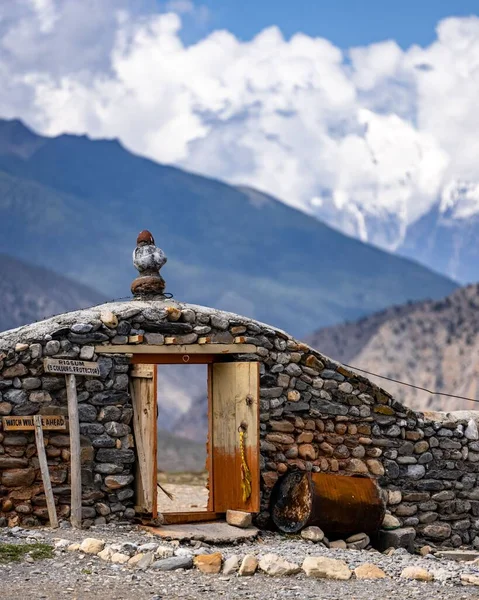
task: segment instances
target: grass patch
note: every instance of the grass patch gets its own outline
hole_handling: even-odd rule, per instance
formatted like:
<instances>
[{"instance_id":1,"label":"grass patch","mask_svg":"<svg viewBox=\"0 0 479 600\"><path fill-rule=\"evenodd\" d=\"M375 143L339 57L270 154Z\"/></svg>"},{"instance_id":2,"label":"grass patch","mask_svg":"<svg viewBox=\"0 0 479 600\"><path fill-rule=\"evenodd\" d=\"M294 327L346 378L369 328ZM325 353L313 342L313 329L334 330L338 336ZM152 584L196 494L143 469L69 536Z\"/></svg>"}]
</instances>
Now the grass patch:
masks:
<instances>
[{"instance_id":1,"label":"grass patch","mask_svg":"<svg viewBox=\"0 0 479 600\"><path fill-rule=\"evenodd\" d=\"M53 548L46 544L41 543L25 544L18 544L0 543L0 563L17 562L21 561L27 554L34 560L39 560L52 558L53 554Z\"/></svg>"}]
</instances>

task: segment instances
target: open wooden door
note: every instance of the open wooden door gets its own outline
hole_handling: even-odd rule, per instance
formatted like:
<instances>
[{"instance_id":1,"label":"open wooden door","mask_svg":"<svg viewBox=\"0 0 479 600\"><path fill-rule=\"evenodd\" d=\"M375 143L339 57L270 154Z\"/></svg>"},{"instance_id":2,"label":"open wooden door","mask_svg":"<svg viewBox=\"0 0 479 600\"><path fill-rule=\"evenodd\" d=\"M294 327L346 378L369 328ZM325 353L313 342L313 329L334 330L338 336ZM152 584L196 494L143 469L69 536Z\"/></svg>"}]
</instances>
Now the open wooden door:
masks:
<instances>
[{"instance_id":1,"label":"open wooden door","mask_svg":"<svg viewBox=\"0 0 479 600\"><path fill-rule=\"evenodd\" d=\"M209 368L212 420L211 424L209 452L212 458L212 476L213 510L218 513L231 509L252 512L259 512L260 499L259 464L259 363L243 362L242 363L212 363ZM244 498L244 465L242 454L251 476L251 493Z\"/></svg>"},{"instance_id":2,"label":"open wooden door","mask_svg":"<svg viewBox=\"0 0 479 600\"><path fill-rule=\"evenodd\" d=\"M135 510L139 513L151 514L154 519L158 516L157 503L157 378L156 365L132 364L130 393L132 398L133 412L133 424L137 456L137 471L135 475L136 489L136 501Z\"/></svg>"}]
</instances>

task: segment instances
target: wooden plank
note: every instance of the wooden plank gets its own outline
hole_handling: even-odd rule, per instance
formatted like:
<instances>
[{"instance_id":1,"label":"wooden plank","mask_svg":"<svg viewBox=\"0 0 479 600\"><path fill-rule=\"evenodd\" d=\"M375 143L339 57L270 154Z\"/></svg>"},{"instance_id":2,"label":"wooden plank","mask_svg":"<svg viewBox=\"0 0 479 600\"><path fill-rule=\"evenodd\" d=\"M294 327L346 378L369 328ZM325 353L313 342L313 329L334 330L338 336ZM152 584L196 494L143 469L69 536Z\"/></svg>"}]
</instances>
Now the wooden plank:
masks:
<instances>
[{"instance_id":1,"label":"wooden plank","mask_svg":"<svg viewBox=\"0 0 479 600\"><path fill-rule=\"evenodd\" d=\"M163 513L164 523L165 524L198 523L201 522L214 521L225 518L225 513L220 513L208 510L203 512L185 512L167 513Z\"/></svg>"},{"instance_id":2,"label":"wooden plank","mask_svg":"<svg viewBox=\"0 0 479 600\"><path fill-rule=\"evenodd\" d=\"M137 335L132 335L128 337L128 340L129 344L137 344L142 343L144 338L143 334L139 334Z\"/></svg>"},{"instance_id":3,"label":"wooden plank","mask_svg":"<svg viewBox=\"0 0 479 600\"><path fill-rule=\"evenodd\" d=\"M33 416L24 416L20 417L14 416L2 417L3 431L20 430L29 430L33 431L35 429L34 418ZM66 430L67 426L67 422L65 417L61 415L41 415L42 428L46 430Z\"/></svg>"},{"instance_id":4,"label":"wooden plank","mask_svg":"<svg viewBox=\"0 0 479 600\"><path fill-rule=\"evenodd\" d=\"M242 510L248 512L258 512L259 506L259 364L249 363L216 363L211 366L212 380L212 397L213 429L212 437L213 459L213 483L214 511L225 512L229 509ZM252 494L245 502L242 497L241 453L239 429L241 425L245 429L246 462L252 477Z\"/></svg>"},{"instance_id":5,"label":"wooden plank","mask_svg":"<svg viewBox=\"0 0 479 600\"><path fill-rule=\"evenodd\" d=\"M100 369L98 363L71 359L61 359L45 358L43 362L45 372L53 374L71 374L93 376L100 376Z\"/></svg>"},{"instance_id":6,"label":"wooden plank","mask_svg":"<svg viewBox=\"0 0 479 600\"><path fill-rule=\"evenodd\" d=\"M137 376L131 380L130 387L133 409L133 424L136 448L138 459L135 481L136 485L136 508L139 512L152 514L153 518L157 516L157 492L156 485L157 481L156 432L157 407L156 394L156 368L149 365L143 365L153 370L153 378ZM141 366L136 364L135 369Z\"/></svg>"},{"instance_id":7,"label":"wooden plank","mask_svg":"<svg viewBox=\"0 0 479 600\"><path fill-rule=\"evenodd\" d=\"M260 512L260 470L259 461L260 457L259 446L260 441L259 436L259 363L234 363L236 367L236 380L237 384L236 393L235 430L239 433L239 429L244 428L245 459L251 475L251 495L245 504L241 498L242 506L238 509L248 512ZM240 454L239 442L236 451Z\"/></svg>"},{"instance_id":8,"label":"wooden plank","mask_svg":"<svg viewBox=\"0 0 479 600\"><path fill-rule=\"evenodd\" d=\"M157 429L158 417L158 401L157 397L158 381L158 372L156 366L153 366L153 380L151 384L153 399L153 417L150 423L150 433L153 442L152 455L152 501L153 507L152 514L153 518L158 518L158 485L157 487L158 479L158 433Z\"/></svg>"},{"instance_id":9,"label":"wooden plank","mask_svg":"<svg viewBox=\"0 0 479 600\"><path fill-rule=\"evenodd\" d=\"M47 463L42 426L42 417L39 415L35 415L33 419L34 420L35 434L35 438L38 458L44 489L49 517L50 527L54 528L58 528L58 521L54 499L48 467Z\"/></svg>"},{"instance_id":10,"label":"wooden plank","mask_svg":"<svg viewBox=\"0 0 479 600\"><path fill-rule=\"evenodd\" d=\"M138 354L130 357L130 363L135 365L147 362L152 365L165 364L208 364L218 360L223 360L223 356L221 356L210 354L195 354L191 355L187 354Z\"/></svg>"},{"instance_id":11,"label":"wooden plank","mask_svg":"<svg viewBox=\"0 0 479 600\"><path fill-rule=\"evenodd\" d=\"M256 353L256 346L252 344L243 344L239 343L231 344L201 344L179 345L172 344L168 345L150 345L146 344L138 345L96 345L95 352L99 354L121 354L125 353L130 354L221 354L229 354L252 353Z\"/></svg>"},{"instance_id":12,"label":"wooden plank","mask_svg":"<svg viewBox=\"0 0 479 600\"><path fill-rule=\"evenodd\" d=\"M142 378L153 379L156 369L154 365L146 364L137 364L132 367L130 374L131 377L137 377Z\"/></svg>"},{"instance_id":13,"label":"wooden plank","mask_svg":"<svg viewBox=\"0 0 479 600\"><path fill-rule=\"evenodd\" d=\"M213 377L212 369L213 365L209 363L207 372L208 414L207 412L208 422L208 428L206 446L206 460L205 465L208 475L207 488L208 486L208 492L207 511L214 512L214 472L213 449L213 395L212 391Z\"/></svg>"},{"instance_id":14,"label":"wooden plank","mask_svg":"<svg viewBox=\"0 0 479 600\"><path fill-rule=\"evenodd\" d=\"M73 527L81 529L82 521L82 492L81 469L80 442L80 433L76 384L76 379L74 374L68 374L66 377L66 384L68 405L70 436L70 454L71 486L71 523Z\"/></svg>"},{"instance_id":15,"label":"wooden plank","mask_svg":"<svg viewBox=\"0 0 479 600\"><path fill-rule=\"evenodd\" d=\"M225 512L229 509L235 507L235 499L240 493L239 482L239 474L236 462L236 443L234 427L235 421L235 363L212 364L213 426L212 435L214 470L213 492L214 502L214 510Z\"/></svg>"}]
</instances>

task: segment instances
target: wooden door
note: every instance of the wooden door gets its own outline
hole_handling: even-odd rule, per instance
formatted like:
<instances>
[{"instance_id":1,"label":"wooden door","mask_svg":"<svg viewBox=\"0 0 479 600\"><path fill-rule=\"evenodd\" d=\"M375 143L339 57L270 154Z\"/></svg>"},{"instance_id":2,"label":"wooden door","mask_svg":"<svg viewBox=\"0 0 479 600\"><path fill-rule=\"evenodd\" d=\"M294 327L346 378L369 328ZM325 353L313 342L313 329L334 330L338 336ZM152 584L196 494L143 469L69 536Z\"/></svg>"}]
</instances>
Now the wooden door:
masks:
<instances>
[{"instance_id":1,"label":"wooden door","mask_svg":"<svg viewBox=\"0 0 479 600\"><path fill-rule=\"evenodd\" d=\"M155 365L137 364L132 366L130 391L132 399L133 411L133 425L137 456L137 461L135 478L136 492L136 501L135 510L140 513L147 513L156 518L158 513L157 508L157 374Z\"/></svg>"},{"instance_id":2,"label":"wooden door","mask_svg":"<svg viewBox=\"0 0 479 600\"><path fill-rule=\"evenodd\" d=\"M229 509L259 512L259 500L260 496L259 481L259 363L243 362L245 363L214 363L209 366L211 409L210 451L212 466L212 479L213 511L224 512ZM244 458L251 477L251 493L245 498L243 494L245 481L244 465L240 431L244 432Z\"/></svg>"}]
</instances>

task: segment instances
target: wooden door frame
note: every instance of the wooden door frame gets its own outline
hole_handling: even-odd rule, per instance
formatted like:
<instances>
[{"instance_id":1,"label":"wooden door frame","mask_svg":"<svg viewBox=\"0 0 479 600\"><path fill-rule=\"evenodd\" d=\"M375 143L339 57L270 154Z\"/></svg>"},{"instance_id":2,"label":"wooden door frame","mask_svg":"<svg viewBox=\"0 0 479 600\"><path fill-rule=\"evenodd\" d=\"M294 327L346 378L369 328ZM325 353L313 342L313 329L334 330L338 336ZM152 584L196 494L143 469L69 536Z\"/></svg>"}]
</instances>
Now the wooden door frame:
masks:
<instances>
[{"instance_id":1,"label":"wooden door frame","mask_svg":"<svg viewBox=\"0 0 479 600\"><path fill-rule=\"evenodd\" d=\"M214 511L214 465L212 448L213 444L211 437L213 432L213 395L212 390L213 380L211 367L214 363L223 362L239 362L231 361L231 357L226 354L212 354L204 353L192 354L176 353L168 354L147 352L130 355L130 365L141 364L157 365L176 364L204 364L208 366L207 375L208 410L208 433L206 467L209 477L208 503L206 511L178 512L162 513L165 524L176 524L212 521L224 518L225 513ZM154 431L154 439L157 440L158 430L157 417L152 424ZM157 505L153 511L153 519L158 516ZM258 378L258 413L259 411L259 376ZM156 441L155 452L157 457L157 443ZM259 427L259 413L258 415L258 429ZM184 360L186 355L189 360Z\"/></svg>"}]
</instances>

